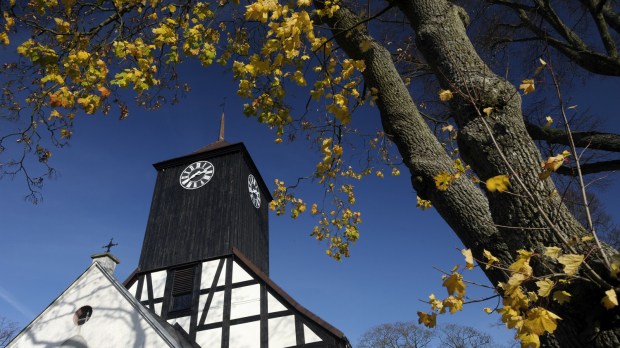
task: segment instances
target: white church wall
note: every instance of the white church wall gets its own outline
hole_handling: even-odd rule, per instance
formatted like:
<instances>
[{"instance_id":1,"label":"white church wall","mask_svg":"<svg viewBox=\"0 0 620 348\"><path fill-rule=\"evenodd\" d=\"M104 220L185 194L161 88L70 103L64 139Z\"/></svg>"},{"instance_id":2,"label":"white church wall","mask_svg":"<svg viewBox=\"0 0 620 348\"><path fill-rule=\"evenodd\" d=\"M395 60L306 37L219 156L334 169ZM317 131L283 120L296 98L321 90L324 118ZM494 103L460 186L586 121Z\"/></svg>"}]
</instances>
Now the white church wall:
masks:
<instances>
[{"instance_id":1,"label":"white church wall","mask_svg":"<svg viewBox=\"0 0 620 348\"><path fill-rule=\"evenodd\" d=\"M196 332L196 341L200 346L204 348L213 347L221 347L222 332L222 328L216 328L208 330L200 331Z\"/></svg>"},{"instance_id":2,"label":"white church wall","mask_svg":"<svg viewBox=\"0 0 620 348\"><path fill-rule=\"evenodd\" d=\"M306 344L310 343L317 342L321 341L321 338L311 329L305 325L303 326L304 330L304 340Z\"/></svg>"},{"instance_id":3,"label":"white church wall","mask_svg":"<svg viewBox=\"0 0 620 348\"><path fill-rule=\"evenodd\" d=\"M203 289L207 289L211 287L214 278L216 274L217 268L220 261L219 259L217 260L207 261L202 263L201 283L200 288ZM224 285L226 267L226 263L224 263L217 285Z\"/></svg>"},{"instance_id":4,"label":"white church wall","mask_svg":"<svg viewBox=\"0 0 620 348\"><path fill-rule=\"evenodd\" d=\"M238 261L234 261L233 266L233 274L232 283L236 283L244 281L253 280L254 278L247 273L237 262Z\"/></svg>"},{"instance_id":5,"label":"white church wall","mask_svg":"<svg viewBox=\"0 0 620 348\"><path fill-rule=\"evenodd\" d=\"M268 292L268 309L269 313L270 313L287 310L287 308L279 301L272 295Z\"/></svg>"},{"instance_id":6,"label":"white church wall","mask_svg":"<svg viewBox=\"0 0 620 348\"><path fill-rule=\"evenodd\" d=\"M290 316L268 319L269 345L267 345L271 348L279 348L295 346L296 344L295 321L295 317L292 315Z\"/></svg>"},{"instance_id":7,"label":"white church wall","mask_svg":"<svg viewBox=\"0 0 620 348\"><path fill-rule=\"evenodd\" d=\"M246 286L238 288L232 289L231 296L231 319L235 319L260 314L260 287L257 283L256 285Z\"/></svg>"},{"instance_id":8,"label":"white church wall","mask_svg":"<svg viewBox=\"0 0 620 348\"><path fill-rule=\"evenodd\" d=\"M168 320L168 322L172 325L179 324L183 329L186 333L190 332L190 323L191 317L189 316L184 316L186 317L181 317L173 319Z\"/></svg>"},{"instance_id":9,"label":"white church wall","mask_svg":"<svg viewBox=\"0 0 620 348\"><path fill-rule=\"evenodd\" d=\"M156 298L164 297L164 293L167 276L167 271L164 270L160 271L151 273L151 278L153 290L153 297ZM143 301L149 297L142 297Z\"/></svg>"},{"instance_id":10,"label":"white church wall","mask_svg":"<svg viewBox=\"0 0 620 348\"><path fill-rule=\"evenodd\" d=\"M254 321L248 323L233 325L230 326L230 333L229 348L260 348L260 321Z\"/></svg>"},{"instance_id":11,"label":"white church wall","mask_svg":"<svg viewBox=\"0 0 620 348\"><path fill-rule=\"evenodd\" d=\"M207 324L211 323L220 322L223 320L224 296L223 290L218 292L214 293L210 308L208 310L207 316L205 322ZM198 317L202 316L203 309L208 297L208 293L200 296L199 305L200 307Z\"/></svg>"},{"instance_id":12,"label":"white church wall","mask_svg":"<svg viewBox=\"0 0 620 348\"><path fill-rule=\"evenodd\" d=\"M14 348L29 347L58 347L72 338L74 342L86 342L89 348L106 347L165 347L169 346L149 323L109 279L96 267L96 266L92 266L20 334L8 347ZM76 310L89 305L92 309L92 314L88 320L80 326L74 320Z\"/></svg>"}]
</instances>

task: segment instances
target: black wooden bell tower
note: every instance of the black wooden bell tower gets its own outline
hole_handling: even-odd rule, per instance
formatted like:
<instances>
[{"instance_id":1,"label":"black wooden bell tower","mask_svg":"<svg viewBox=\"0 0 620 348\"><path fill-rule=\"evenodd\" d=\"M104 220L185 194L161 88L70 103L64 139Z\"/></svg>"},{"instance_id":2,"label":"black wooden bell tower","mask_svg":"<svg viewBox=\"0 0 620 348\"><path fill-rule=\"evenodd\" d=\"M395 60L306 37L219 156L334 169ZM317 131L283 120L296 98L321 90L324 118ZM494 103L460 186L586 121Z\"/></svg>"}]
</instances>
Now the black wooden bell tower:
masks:
<instances>
[{"instance_id":1,"label":"black wooden bell tower","mask_svg":"<svg viewBox=\"0 0 620 348\"><path fill-rule=\"evenodd\" d=\"M253 161L243 143L229 144L220 137L219 141L188 155L153 164L157 171L157 177L139 263L139 271L145 271L172 267L186 263L230 254L233 247L239 250L265 273L269 273L268 205L272 198Z\"/></svg>"}]
</instances>

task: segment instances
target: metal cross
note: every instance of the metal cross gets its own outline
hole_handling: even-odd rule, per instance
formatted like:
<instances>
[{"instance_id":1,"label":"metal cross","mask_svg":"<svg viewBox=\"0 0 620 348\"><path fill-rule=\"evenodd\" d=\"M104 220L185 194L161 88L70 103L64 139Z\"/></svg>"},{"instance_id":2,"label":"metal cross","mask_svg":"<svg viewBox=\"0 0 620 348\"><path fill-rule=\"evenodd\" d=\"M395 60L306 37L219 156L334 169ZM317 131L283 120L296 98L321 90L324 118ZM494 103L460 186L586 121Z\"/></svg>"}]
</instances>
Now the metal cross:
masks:
<instances>
[{"instance_id":1,"label":"metal cross","mask_svg":"<svg viewBox=\"0 0 620 348\"><path fill-rule=\"evenodd\" d=\"M109 253L111 248L118 245L118 243L113 243L113 238L111 238L109 243L101 248L107 248L106 252Z\"/></svg>"}]
</instances>

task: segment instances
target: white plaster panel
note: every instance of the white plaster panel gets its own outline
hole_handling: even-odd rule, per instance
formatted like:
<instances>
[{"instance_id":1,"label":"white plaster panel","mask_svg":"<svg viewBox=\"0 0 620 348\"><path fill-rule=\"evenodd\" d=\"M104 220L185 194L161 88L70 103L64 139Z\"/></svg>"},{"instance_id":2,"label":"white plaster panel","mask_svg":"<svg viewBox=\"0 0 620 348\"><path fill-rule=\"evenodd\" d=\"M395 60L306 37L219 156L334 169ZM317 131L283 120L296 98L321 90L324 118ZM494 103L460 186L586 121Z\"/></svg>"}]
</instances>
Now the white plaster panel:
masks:
<instances>
[{"instance_id":1,"label":"white plaster panel","mask_svg":"<svg viewBox=\"0 0 620 348\"><path fill-rule=\"evenodd\" d=\"M138 281L135 281L132 285L128 290L133 296L137 298L137 287Z\"/></svg>"},{"instance_id":2,"label":"white plaster panel","mask_svg":"<svg viewBox=\"0 0 620 348\"><path fill-rule=\"evenodd\" d=\"M144 278L141 295L140 300L140 301L144 301L148 299L148 286L146 276L144 276Z\"/></svg>"},{"instance_id":3,"label":"white plaster panel","mask_svg":"<svg viewBox=\"0 0 620 348\"><path fill-rule=\"evenodd\" d=\"M257 284L253 285L232 289L231 296L231 319L235 319L260 314L260 285Z\"/></svg>"},{"instance_id":4,"label":"white plaster panel","mask_svg":"<svg viewBox=\"0 0 620 348\"><path fill-rule=\"evenodd\" d=\"M28 328L21 333L9 347L58 347L68 339L80 336L87 343L89 348L110 347L164 347L168 346L146 320L105 276L95 267L91 267L42 313L35 320ZM85 324L78 326L74 324L73 317L77 309L87 305L93 308L92 316Z\"/></svg>"},{"instance_id":5,"label":"white plaster panel","mask_svg":"<svg viewBox=\"0 0 620 348\"><path fill-rule=\"evenodd\" d=\"M254 321L248 323L233 325L230 326L230 335L229 348L260 348L260 321Z\"/></svg>"},{"instance_id":6,"label":"white plaster panel","mask_svg":"<svg viewBox=\"0 0 620 348\"><path fill-rule=\"evenodd\" d=\"M186 333L189 333L190 323L191 317L189 316L184 316L186 317L181 317L168 320L168 322L172 325L178 324L184 329Z\"/></svg>"},{"instance_id":7,"label":"white plaster panel","mask_svg":"<svg viewBox=\"0 0 620 348\"><path fill-rule=\"evenodd\" d=\"M232 282L235 283L244 281L253 280L254 278L247 273L236 261L234 261L233 266L233 275Z\"/></svg>"},{"instance_id":8,"label":"white plaster panel","mask_svg":"<svg viewBox=\"0 0 620 348\"><path fill-rule=\"evenodd\" d=\"M308 327L304 324L304 338L305 344L322 341L321 340L321 338L317 335L315 334L313 330Z\"/></svg>"},{"instance_id":9,"label":"white plaster panel","mask_svg":"<svg viewBox=\"0 0 620 348\"><path fill-rule=\"evenodd\" d=\"M164 304L160 303L155 303L154 306L154 313L159 316L161 316L162 306Z\"/></svg>"},{"instance_id":10,"label":"white plaster panel","mask_svg":"<svg viewBox=\"0 0 620 348\"><path fill-rule=\"evenodd\" d=\"M269 293L268 294L268 312L270 313L287 310L287 308L279 301L273 296Z\"/></svg>"},{"instance_id":11,"label":"white plaster panel","mask_svg":"<svg viewBox=\"0 0 620 348\"><path fill-rule=\"evenodd\" d=\"M219 291L214 294L211 305L208 311L205 323L212 323L219 322L223 321L224 294L224 291ZM208 293L200 296L199 301L199 309L198 318L201 318L204 307L208 297Z\"/></svg>"},{"instance_id":12,"label":"white plaster panel","mask_svg":"<svg viewBox=\"0 0 620 348\"><path fill-rule=\"evenodd\" d=\"M165 285L166 283L167 273L164 269L164 271L160 271L152 273L151 274L151 278L153 290L153 294L154 298L160 298L164 296ZM147 298L142 298L142 300L146 299Z\"/></svg>"},{"instance_id":13,"label":"white plaster panel","mask_svg":"<svg viewBox=\"0 0 620 348\"><path fill-rule=\"evenodd\" d=\"M219 264L220 260L214 260L210 261L205 261L202 265L201 284L200 289L208 289L211 287L213 279L216 273L218 264ZM222 272L220 276L220 281L223 277L224 279L226 264L225 262L223 267Z\"/></svg>"},{"instance_id":14,"label":"white plaster panel","mask_svg":"<svg viewBox=\"0 0 620 348\"><path fill-rule=\"evenodd\" d=\"M295 322L295 317L292 315L283 317L268 319L269 344L269 348L279 348L295 346L296 345Z\"/></svg>"},{"instance_id":15,"label":"white plaster panel","mask_svg":"<svg viewBox=\"0 0 620 348\"><path fill-rule=\"evenodd\" d=\"M201 331L197 331L196 336L196 341L202 348L221 347L222 333L221 328L217 328L208 330Z\"/></svg>"}]
</instances>

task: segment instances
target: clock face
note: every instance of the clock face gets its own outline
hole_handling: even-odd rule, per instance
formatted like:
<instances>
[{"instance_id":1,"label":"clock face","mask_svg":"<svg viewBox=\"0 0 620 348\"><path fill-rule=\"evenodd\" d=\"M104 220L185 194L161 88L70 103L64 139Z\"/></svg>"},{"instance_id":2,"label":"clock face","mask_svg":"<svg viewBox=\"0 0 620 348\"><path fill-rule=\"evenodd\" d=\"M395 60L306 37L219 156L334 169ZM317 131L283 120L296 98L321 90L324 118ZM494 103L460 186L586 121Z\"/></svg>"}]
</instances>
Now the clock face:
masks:
<instances>
[{"instance_id":1,"label":"clock face","mask_svg":"<svg viewBox=\"0 0 620 348\"><path fill-rule=\"evenodd\" d=\"M180 184L183 188L188 189L197 189L205 185L210 181L214 174L214 166L210 162L206 161L198 161L191 164L184 169L180 176Z\"/></svg>"},{"instance_id":2,"label":"clock face","mask_svg":"<svg viewBox=\"0 0 620 348\"><path fill-rule=\"evenodd\" d=\"M259 187L257 182L255 178L251 173L248 177L248 188L251 200L255 208L259 208L261 203Z\"/></svg>"}]
</instances>

